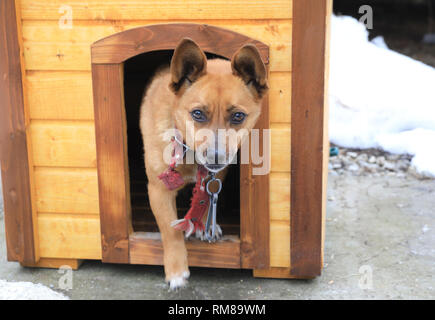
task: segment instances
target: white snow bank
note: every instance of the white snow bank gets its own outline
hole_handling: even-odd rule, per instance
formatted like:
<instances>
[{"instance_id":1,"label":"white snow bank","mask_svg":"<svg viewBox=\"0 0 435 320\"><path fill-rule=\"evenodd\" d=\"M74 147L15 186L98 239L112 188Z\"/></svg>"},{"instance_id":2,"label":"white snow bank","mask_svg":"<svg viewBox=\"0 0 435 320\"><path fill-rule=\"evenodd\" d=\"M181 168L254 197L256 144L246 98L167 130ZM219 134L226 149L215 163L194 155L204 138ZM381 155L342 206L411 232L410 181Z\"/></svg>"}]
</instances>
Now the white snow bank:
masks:
<instances>
[{"instance_id":1,"label":"white snow bank","mask_svg":"<svg viewBox=\"0 0 435 320\"><path fill-rule=\"evenodd\" d=\"M411 164L422 174L435 177L435 69L389 49L379 37L373 42L368 41L368 33L365 27L354 18L333 16L331 27L330 80L330 141L343 147L362 148L379 148L392 153L407 153L415 156Z\"/></svg>"},{"instance_id":2,"label":"white snow bank","mask_svg":"<svg viewBox=\"0 0 435 320\"><path fill-rule=\"evenodd\" d=\"M41 284L36 284L29 282L8 282L4 280L0 280L0 300L67 300L69 298L60 293L58 293L45 286Z\"/></svg>"}]
</instances>

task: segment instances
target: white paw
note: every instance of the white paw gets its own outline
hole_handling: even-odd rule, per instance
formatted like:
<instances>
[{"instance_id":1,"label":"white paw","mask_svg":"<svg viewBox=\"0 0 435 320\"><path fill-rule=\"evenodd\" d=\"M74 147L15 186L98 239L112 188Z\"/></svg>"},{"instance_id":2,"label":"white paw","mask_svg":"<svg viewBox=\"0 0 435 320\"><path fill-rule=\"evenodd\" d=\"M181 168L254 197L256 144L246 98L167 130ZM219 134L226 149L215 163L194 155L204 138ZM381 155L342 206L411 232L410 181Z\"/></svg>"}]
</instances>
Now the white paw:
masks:
<instances>
[{"instance_id":1,"label":"white paw","mask_svg":"<svg viewBox=\"0 0 435 320\"><path fill-rule=\"evenodd\" d=\"M181 276L175 276L169 279L168 284L169 282L169 290L172 291L177 291L178 289L186 287L187 283L188 283L187 279L189 278L190 274L190 272L189 271L185 271Z\"/></svg>"}]
</instances>

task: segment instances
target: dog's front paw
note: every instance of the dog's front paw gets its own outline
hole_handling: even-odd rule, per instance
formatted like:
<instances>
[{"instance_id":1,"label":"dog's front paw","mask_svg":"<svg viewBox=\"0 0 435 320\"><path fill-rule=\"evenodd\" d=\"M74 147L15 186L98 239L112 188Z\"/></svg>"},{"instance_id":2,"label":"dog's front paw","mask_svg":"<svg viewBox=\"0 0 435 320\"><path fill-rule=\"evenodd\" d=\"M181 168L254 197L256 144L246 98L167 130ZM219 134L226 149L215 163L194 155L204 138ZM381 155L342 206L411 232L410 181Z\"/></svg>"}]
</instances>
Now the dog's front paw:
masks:
<instances>
[{"instance_id":1,"label":"dog's front paw","mask_svg":"<svg viewBox=\"0 0 435 320\"><path fill-rule=\"evenodd\" d=\"M190 273L191 272L188 271L184 272L180 275L175 276L171 277L167 280L169 286L169 290L172 291L178 291L178 289L184 288L186 287L188 283L188 278L190 277Z\"/></svg>"}]
</instances>

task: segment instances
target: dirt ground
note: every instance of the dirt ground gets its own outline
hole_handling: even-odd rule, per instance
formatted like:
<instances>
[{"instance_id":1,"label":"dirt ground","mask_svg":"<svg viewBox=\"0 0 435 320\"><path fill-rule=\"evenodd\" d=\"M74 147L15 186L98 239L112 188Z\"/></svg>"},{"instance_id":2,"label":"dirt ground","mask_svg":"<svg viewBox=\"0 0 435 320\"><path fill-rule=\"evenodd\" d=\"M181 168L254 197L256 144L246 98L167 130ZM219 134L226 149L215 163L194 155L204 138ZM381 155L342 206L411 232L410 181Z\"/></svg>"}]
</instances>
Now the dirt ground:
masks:
<instances>
[{"instance_id":1,"label":"dirt ground","mask_svg":"<svg viewBox=\"0 0 435 320\"><path fill-rule=\"evenodd\" d=\"M62 276L57 270L23 268L17 263L6 261L3 213L0 214L0 279L11 281L29 281L43 284L74 299L282 299L435 299L435 180L420 180L410 175L404 177L390 176L358 176L349 173L329 175L326 228L325 261L323 275L313 280L254 279L250 271L198 268L191 268L191 278L188 288L178 293L169 292L163 280L163 268L154 266L108 265L95 261L86 261L79 270L73 272L73 289L69 291L59 289L59 281Z\"/></svg>"}]
</instances>

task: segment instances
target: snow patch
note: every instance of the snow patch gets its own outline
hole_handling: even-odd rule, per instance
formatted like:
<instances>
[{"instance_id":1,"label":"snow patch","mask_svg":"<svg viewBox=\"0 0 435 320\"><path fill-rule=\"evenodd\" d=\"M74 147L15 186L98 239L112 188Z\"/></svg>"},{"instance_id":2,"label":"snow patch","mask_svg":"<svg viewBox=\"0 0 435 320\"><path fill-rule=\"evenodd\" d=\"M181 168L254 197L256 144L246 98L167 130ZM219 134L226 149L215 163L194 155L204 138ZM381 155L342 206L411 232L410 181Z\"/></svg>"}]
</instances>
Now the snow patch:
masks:
<instances>
[{"instance_id":1,"label":"snow patch","mask_svg":"<svg viewBox=\"0 0 435 320\"><path fill-rule=\"evenodd\" d=\"M0 300L68 300L69 298L60 293L56 292L45 286L41 284L36 284L29 282L9 282L4 280L0 280Z\"/></svg>"},{"instance_id":2,"label":"snow patch","mask_svg":"<svg viewBox=\"0 0 435 320\"><path fill-rule=\"evenodd\" d=\"M345 16L333 16L331 26L330 83L330 141L338 145L349 148L380 148L388 152L413 155L412 165L420 174L435 177L435 69L411 58L388 49L381 36L369 42L367 29L354 18Z\"/></svg>"}]
</instances>

